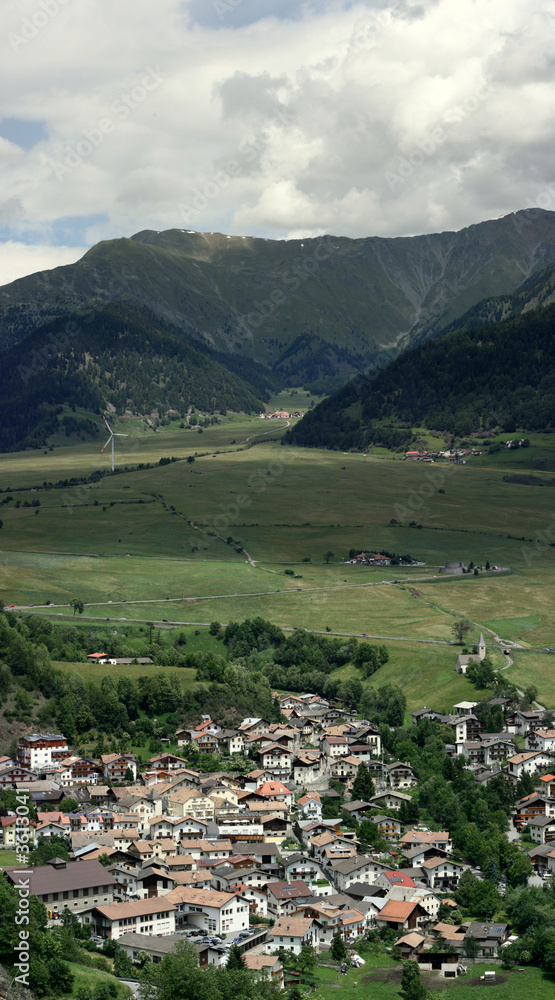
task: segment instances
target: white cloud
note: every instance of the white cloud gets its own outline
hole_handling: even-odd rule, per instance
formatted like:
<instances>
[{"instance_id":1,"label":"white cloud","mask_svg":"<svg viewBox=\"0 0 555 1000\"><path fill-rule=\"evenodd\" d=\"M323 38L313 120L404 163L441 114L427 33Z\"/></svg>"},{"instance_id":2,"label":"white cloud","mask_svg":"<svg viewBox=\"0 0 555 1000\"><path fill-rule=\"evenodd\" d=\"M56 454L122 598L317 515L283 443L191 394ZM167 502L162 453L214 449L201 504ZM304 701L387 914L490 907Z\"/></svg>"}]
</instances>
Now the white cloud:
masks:
<instances>
[{"instance_id":1,"label":"white cloud","mask_svg":"<svg viewBox=\"0 0 555 1000\"><path fill-rule=\"evenodd\" d=\"M153 7L151 0L49 0L50 16L36 17L40 0L20 0L1 11L8 54L0 68L0 85L13 94L10 118L43 123L44 136L28 151L0 143L5 203L19 207L4 233L16 241L33 229L43 245L64 219L106 215L107 223L93 223L84 235L89 241L126 235L147 228L187 227L284 238L294 232L390 236L457 228L517 210L544 198L555 180L553 150L555 140L553 63L555 44L550 0L490 0L478 8L474 0L408 0L377 9L367 2L290 3L269 5L260 0L234 0L220 18L212 0L161 0ZM31 26L24 38L25 17Z\"/></svg>"},{"instance_id":2,"label":"white cloud","mask_svg":"<svg viewBox=\"0 0 555 1000\"><path fill-rule=\"evenodd\" d=\"M88 247L48 246L42 245L28 245L11 241L0 243L0 285L6 284L26 275L34 273L41 270L54 268L63 265L74 263L87 251Z\"/></svg>"}]
</instances>

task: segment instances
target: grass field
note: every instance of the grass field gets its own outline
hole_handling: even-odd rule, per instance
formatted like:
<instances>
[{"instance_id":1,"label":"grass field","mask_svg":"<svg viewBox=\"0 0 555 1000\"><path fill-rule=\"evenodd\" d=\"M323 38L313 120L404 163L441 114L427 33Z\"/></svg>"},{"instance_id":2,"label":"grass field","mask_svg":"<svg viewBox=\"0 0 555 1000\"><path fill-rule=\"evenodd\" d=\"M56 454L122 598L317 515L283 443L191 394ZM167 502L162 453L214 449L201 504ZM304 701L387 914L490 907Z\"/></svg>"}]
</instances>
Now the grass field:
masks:
<instances>
[{"instance_id":1,"label":"grass field","mask_svg":"<svg viewBox=\"0 0 555 1000\"><path fill-rule=\"evenodd\" d=\"M507 676L512 682L521 687L531 684L537 687L539 693L538 697L541 703L550 708L555 708L555 654L541 654L529 651L515 652L515 664L507 670Z\"/></svg>"},{"instance_id":2,"label":"grass field","mask_svg":"<svg viewBox=\"0 0 555 1000\"><path fill-rule=\"evenodd\" d=\"M0 851L0 869L19 864L18 857L15 850L10 850L6 849Z\"/></svg>"},{"instance_id":3,"label":"grass field","mask_svg":"<svg viewBox=\"0 0 555 1000\"><path fill-rule=\"evenodd\" d=\"M107 462L93 442L0 456L0 478L12 499L1 506L0 594L7 604L23 606L52 603L54 616L72 613L66 602L77 596L88 604L84 616L91 621L224 622L262 615L281 625L417 639L449 640L454 616L467 615L475 623L474 642L483 627L531 648L555 644L555 546L551 542L554 491L503 480L512 468L533 472L547 483L555 481L547 456L555 455L555 442L551 435L531 435L533 447L472 459L464 466L427 466L377 451L368 456L282 447L273 440L245 448L248 439L267 431L270 438L284 433L285 420L267 424L256 417L230 416L199 434L172 424L154 433L131 421L120 421L137 435L117 455L117 466L152 463L150 467L105 477L98 483L57 489L43 485L64 478L87 475ZM434 695L442 705L468 695L468 682L454 674L455 647L397 643L389 665L382 669L406 689L410 705ZM545 701L555 703L550 656L536 652L520 656L512 670L519 683L534 682ZM426 567L377 569L346 564L350 549L408 553L426 563ZM439 565L454 560L509 567L511 572L436 578ZM267 408L306 409L309 397L291 393L273 398ZM158 466L160 457L195 457L195 461ZM40 507L22 506L40 499Z\"/></svg>"},{"instance_id":4,"label":"grass field","mask_svg":"<svg viewBox=\"0 0 555 1000\"><path fill-rule=\"evenodd\" d=\"M551 1000L555 991L555 977L544 974L541 970L530 967L521 972L506 972L499 967L479 964L469 967L468 974L458 977L455 981L443 979L436 975L422 974L422 980L426 988L433 994L437 992L456 1000L480 1000L493 995L496 1000ZM319 966L317 970L316 992L310 995L321 1000L354 1000L358 997L367 996L375 1000L388 1000L393 996L401 996L400 987L402 967L398 965L394 968L374 969L350 969L334 983L337 973L335 969ZM480 984L479 978L489 968L495 968L497 981L495 986Z\"/></svg>"}]
</instances>

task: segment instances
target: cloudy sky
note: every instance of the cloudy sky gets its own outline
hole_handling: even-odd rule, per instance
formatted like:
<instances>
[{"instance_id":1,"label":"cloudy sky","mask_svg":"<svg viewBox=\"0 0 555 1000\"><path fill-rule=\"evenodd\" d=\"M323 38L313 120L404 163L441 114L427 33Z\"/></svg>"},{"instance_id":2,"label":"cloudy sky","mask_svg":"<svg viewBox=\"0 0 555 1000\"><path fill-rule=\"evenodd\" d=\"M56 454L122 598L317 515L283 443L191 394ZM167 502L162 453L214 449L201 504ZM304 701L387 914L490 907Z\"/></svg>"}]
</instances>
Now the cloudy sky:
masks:
<instances>
[{"instance_id":1,"label":"cloudy sky","mask_svg":"<svg viewBox=\"0 0 555 1000\"><path fill-rule=\"evenodd\" d=\"M343 0L2 0L0 15L2 105L0 127L0 284L42 268L77 260L92 243L149 229L180 228L280 238L322 234L397 236L456 229L532 205L555 210L555 8L552 0L403 0L382 3Z\"/></svg>"}]
</instances>

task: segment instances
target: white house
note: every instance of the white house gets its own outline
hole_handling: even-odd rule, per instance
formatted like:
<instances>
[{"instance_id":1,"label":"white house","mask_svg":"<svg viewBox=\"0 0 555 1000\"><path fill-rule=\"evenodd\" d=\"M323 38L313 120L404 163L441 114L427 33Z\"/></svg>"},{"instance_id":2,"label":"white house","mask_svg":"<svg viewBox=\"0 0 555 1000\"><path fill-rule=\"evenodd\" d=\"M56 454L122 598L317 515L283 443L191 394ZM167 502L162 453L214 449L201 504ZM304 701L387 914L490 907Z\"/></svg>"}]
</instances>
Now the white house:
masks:
<instances>
[{"instance_id":1,"label":"white house","mask_svg":"<svg viewBox=\"0 0 555 1000\"><path fill-rule=\"evenodd\" d=\"M175 932L175 922L176 906L166 896L122 903L115 903L104 906L97 906L81 915L81 921L86 924L93 924L95 932L102 938L116 940L123 934L133 932L145 934L166 936Z\"/></svg>"},{"instance_id":2,"label":"white house","mask_svg":"<svg viewBox=\"0 0 555 1000\"><path fill-rule=\"evenodd\" d=\"M174 904L177 910L177 920L179 928L189 927L204 930L208 933L217 934L239 933L249 928L249 903L242 895L232 892L221 892L189 886L181 886L174 889L163 899Z\"/></svg>"},{"instance_id":3,"label":"white house","mask_svg":"<svg viewBox=\"0 0 555 1000\"><path fill-rule=\"evenodd\" d=\"M537 729L529 732L526 737L525 742L525 750L555 751L555 729Z\"/></svg>"},{"instance_id":4,"label":"white house","mask_svg":"<svg viewBox=\"0 0 555 1000\"><path fill-rule=\"evenodd\" d=\"M309 917L285 916L276 922L266 942L265 948L268 954L281 948L293 951L297 956L304 945L315 946L316 928L314 919Z\"/></svg>"},{"instance_id":5,"label":"white house","mask_svg":"<svg viewBox=\"0 0 555 1000\"><path fill-rule=\"evenodd\" d=\"M508 776L515 782L525 773L532 774L536 771L546 767L553 763L552 756L543 751L530 751L520 753L508 758L507 769Z\"/></svg>"}]
</instances>

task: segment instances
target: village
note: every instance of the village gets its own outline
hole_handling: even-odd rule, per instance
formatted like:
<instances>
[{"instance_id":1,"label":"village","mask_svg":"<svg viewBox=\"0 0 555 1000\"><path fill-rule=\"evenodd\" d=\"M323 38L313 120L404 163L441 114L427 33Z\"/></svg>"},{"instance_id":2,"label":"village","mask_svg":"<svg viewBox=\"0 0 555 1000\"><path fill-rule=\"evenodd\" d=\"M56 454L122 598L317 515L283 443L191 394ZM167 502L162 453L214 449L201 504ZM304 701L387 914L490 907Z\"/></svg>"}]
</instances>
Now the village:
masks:
<instances>
[{"instance_id":1,"label":"village","mask_svg":"<svg viewBox=\"0 0 555 1000\"><path fill-rule=\"evenodd\" d=\"M498 963L507 944L514 940L508 923L460 919L457 889L467 871L479 882L484 874L454 847L450 833L411 821L411 802L418 783L411 765L387 754L379 729L318 695L279 695L283 723L248 717L235 729L225 729L205 715L194 726L177 729L173 742L183 752L192 747L228 758L247 754L254 766L247 772L196 770L180 752L162 751L141 765L132 752L109 752L96 758L73 755L63 734L33 734L19 739L17 758L0 758L0 789L15 789L35 805L37 819L29 825L30 847L54 836L66 840L70 860L55 857L29 871L30 889L46 906L50 926L56 926L67 910L92 932L95 941L115 940L133 962L141 952L158 963L184 938L194 945L200 967L225 965L232 943L240 949L248 968L283 987L286 983L282 955L327 951L338 938L345 944L352 964L364 963L355 949L370 933L389 928L397 954L442 977L453 978L466 971L468 958ZM429 720L450 729L451 740L444 749L483 787L500 776L514 789L525 774L532 778L533 790L514 803L510 836L517 839L525 827L534 845L526 854L538 878L555 872L555 730L542 726L544 711L513 709L507 699L494 698L487 704L506 719L500 732L484 732L471 701L459 702L446 716L425 707L411 713L415 731ZM0 818L3 849L17 844L18 815L4 809ZM484 656L482 638L477 654L458 657L458 671ZM3 876L15 884L20 870L6 865ZM370 829L378 833L379 847L363 842ZM70 797L78 805L69 812L60 811L60 803Z\"/></svg>"}]
</instances>

